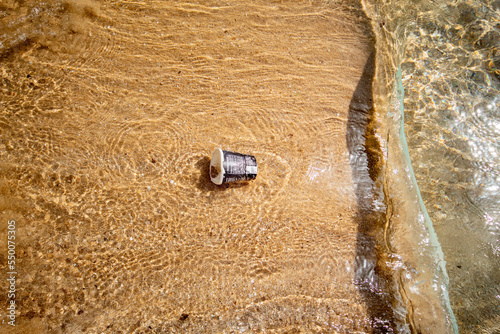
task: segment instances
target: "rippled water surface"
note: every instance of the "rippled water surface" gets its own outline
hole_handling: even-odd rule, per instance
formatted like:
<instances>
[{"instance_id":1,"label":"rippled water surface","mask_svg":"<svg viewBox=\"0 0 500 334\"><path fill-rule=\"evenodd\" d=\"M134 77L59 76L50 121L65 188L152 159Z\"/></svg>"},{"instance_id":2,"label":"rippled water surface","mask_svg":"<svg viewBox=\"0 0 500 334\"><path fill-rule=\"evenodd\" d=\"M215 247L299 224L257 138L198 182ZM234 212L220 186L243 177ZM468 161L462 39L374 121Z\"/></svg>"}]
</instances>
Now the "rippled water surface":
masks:
<instances>
[{"instance_id":1,"label":"rippled water surface","mask_svg":"<svg viewBox=\"0 0 500 334\"><path fill-rule=\"evenodd\" d=\"M1 132L2 246L7 238L7 221L16 220L16 330L28 332L199 332L273 330L279 332L296 331L365 332L406 328L403 308L398 315L390 278L377 263L378 223L383 206L372 206L376 199L364 149L365 128L370 118L374 43L372 29L358 2L333 3L183 2L76 2L11 2L2 3L1 67L2 89ZM217 147L256 155L260 172L254 183L217 187L208 180L209 155ZM2 285L2 306L11 301ZM2 275L7 275L6 258L2 260ZM3 328L9 328L2 309Z\"/></svg>"},{"instance_id":2,"label":"rippled water surface","mask_svg":"<svg viewBox=\"0 0 500 334\"><path fill-rule=\"evenodd\" d=\"M405 90L404 99L399 101L404 112L409 153L418 185L447 263L450 303L457 320L459 331L466 333L497 333L500 329L500 289L499 215L500 159L500 119L498 114L500 98L499 64L500 18L498 1L448 1L442 2L422 1L410 2L401 1L396 4L377 3L372 16L379 29L378 36L384 36L382 45L387 45L387 58L392 60L386 67L390 73L401 63L401 88Z\"/></svg>"},{"instance_id":3,"label":"rippled water surface","mask_svg":"<svg viewBox=\"0 0 500 334\"><path fill-rule=\"evenodd\" d=\"M473 332L483 329L499 330L500 316L500 168L500 118L498 114L500 103L499 57L500 29L500 14L481 2L472 2L446 8L449 18L441 21L425 13L409 33L407 53L409 58L403 65L403 83L408 89L408 98L404 106L408 116L408 134L410 151L425 203L428 208L445 253L450 275L450 290L452 305L464 331ZM448 15L436 15L444 19Z\"/></svg>"},{"instance_id":4,"label":"rippled water surface","mask_svg":"<svg viewBox=\"0 0 500 334\"><path fill-rule=\"evenodd\" d=\"M224 332L452 333L457 327L463 333L498 332L499 188L498 49L499 19L497 2L367 1L289 1L35 1L5 1L0 4L0 196L1 280L15 276L15 298L8 294L9 285L0 285L0 329L23 333ZM256 155L260 171L256 181L218 187L208 177L209 156L215 147ZM15 328L9 325L7 305L15 300ZM8 266L8 247L15 247L15 269ZM8 245L9 228L15 220L15 244Z\"/></svg>"}]
</instances>

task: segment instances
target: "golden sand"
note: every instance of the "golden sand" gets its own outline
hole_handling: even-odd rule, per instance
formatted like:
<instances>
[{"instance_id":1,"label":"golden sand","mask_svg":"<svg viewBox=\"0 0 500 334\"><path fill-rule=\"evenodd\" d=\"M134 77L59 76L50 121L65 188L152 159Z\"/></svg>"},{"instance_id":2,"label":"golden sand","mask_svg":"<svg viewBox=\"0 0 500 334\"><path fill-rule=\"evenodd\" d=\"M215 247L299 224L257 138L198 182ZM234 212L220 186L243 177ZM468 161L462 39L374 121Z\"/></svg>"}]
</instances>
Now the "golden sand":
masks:
<instances>
[{"instance_id":1,"label":"golden sand","mask_svg":"<svg viewBox=\"0 0 500 334\"><path fill-rule=\"evenodd\" d=\"M107 1L102 3L74 2L7 4L3 27L14 34L26 32L26 39L4 41L0 66L2 82L1 141L1 252L6 255L7 221L16 220L17 332L156 332L163 333L260 331L289 332L371 332L382 305L367 300L356 284L357 257L371 251L359 241L372 238L370 226L360 230L358 183L352 172L347 131L349 114L371 106L371 78L362 78L366 65L371 66L374 43L369 23L357 1L291 2L244 1L156 2ZM209 156L216 147L257 156L260 173L252 183L219 186L209 180ZM6 285L0 286L0 302L7 303ZM2 254L2 275L8 271ZM356 89L365 92L353 100ZM34 13L29 7L43 8Z\"/></svg>"}]
</instances>

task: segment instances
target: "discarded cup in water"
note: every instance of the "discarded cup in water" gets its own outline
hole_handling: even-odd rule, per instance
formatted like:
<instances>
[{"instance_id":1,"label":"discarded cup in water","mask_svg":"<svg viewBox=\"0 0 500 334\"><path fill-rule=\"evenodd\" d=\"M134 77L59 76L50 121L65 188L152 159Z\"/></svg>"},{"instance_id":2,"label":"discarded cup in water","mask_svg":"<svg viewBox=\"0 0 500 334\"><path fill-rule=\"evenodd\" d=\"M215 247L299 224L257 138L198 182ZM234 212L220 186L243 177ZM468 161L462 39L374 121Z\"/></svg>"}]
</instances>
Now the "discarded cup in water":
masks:
<instances>
[{"instance_id":1,"label":"discarded cup in water","mask_svg":"<svg viewBox=\"0 0 500 334\"><path fill-rule=\"evenodd\" d=\"M257 175L257 162L254 156L223 150L219 148L212 153L210 168L210 177L212 182L218 185L225 183L231 182L246 181L255 179Z\"/></svg>"}]
</instances>

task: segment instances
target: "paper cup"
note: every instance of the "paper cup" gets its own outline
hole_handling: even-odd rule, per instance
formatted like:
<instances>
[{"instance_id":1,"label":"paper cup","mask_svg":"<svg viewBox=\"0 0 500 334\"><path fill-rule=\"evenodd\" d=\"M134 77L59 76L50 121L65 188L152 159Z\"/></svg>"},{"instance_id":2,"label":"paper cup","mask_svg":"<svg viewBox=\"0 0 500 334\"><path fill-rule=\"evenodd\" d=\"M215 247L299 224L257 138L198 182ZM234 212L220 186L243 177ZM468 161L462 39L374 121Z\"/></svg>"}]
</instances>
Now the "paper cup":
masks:
<instances>
[{"instance_id":1,"label":"paper cup","mask_svg":"<svg viewBox=\"0 0 500 334\"><path fill-rule=\"evenodd\" d=\"M210 177L212 182L218 185L231 182L247 181L255 179L257 175L257 162L254 156L241 154L239 153L227 151L217 148L212 154L210 168Z\"/></svg>"}]
</instances>

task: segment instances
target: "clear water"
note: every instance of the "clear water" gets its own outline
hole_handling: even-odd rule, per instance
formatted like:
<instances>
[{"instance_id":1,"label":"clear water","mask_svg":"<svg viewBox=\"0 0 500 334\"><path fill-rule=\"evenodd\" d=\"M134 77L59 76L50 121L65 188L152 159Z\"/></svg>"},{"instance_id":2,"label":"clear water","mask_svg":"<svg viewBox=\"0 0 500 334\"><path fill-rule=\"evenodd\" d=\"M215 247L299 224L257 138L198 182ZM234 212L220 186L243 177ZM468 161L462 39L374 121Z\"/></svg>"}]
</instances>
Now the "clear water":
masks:
<instances>
[{"instance_id":1,"label":"clear water","mask_svg":"<svg viewBox=\"0 0 500 334\"><path fill-rule=\"evenodd\" d=\"M488 1L440 2L419 1L408 3L372 5L373 16L389 52L384 55L393 61L385 67L390 74L401 63L401 73L396 73L396 82L388 86L397 86L400 77L405 96L392 96L398 101L389 113L400 107L405 117L405 129L413 170L422 198L443 252L449 279L449 299L461 333L498 332L500 320L500 223L499 219L500 199L499 195L500 179L500 118L499 114L500 94L500 50L500 15L498 2ZM441 273L442 280L447 281L446 275Z\"/></svg>"},{"instance_id":2,"label":"clear water","mask_svg":"<svg viewBox=\"0 0 500 334\"><path fill-rule=\"evenodd\" d=\"M298 332L494 333L499 331L499 178L499 3L491 1L417 1L260 2L62 1L5 1L0 4L1 133L0 234L2 251L1 280L7 279L7 221L17 221L16 328L7 326L6 309L2 306L0 328L14 332L248 332L255 331ZM217 188L208 179L208 156L216 146L257 155L261 169L255 183ZM0 286L0 302L8 304L6 286Z\"/></svg>"},{"instance_id":3,"label":"clear water","mask_svg":"<svg viewBox=\"0 0 500 334\"><path fill-rule=\"evenodd\" d=\"M129 1L33 1L4 3L2 44L1 177L2 250L7 250L7 221L17 221L17 332L183 332L319 331L351 333L404 328L404 311L394 299L390 272L377 265L378 224L384 215L363 155L364 111L371 108L374 39L370 23L359 2L323 3L211 2ZM217 187L208 180L209 156L216 147L255 155L259 163L259 174L254 182ZM3 306L9 301L5 285L1 285L2 329L9 329ZM8 274L4 257L0 271L2 282Z\"/></svg>"}]
</instances>

